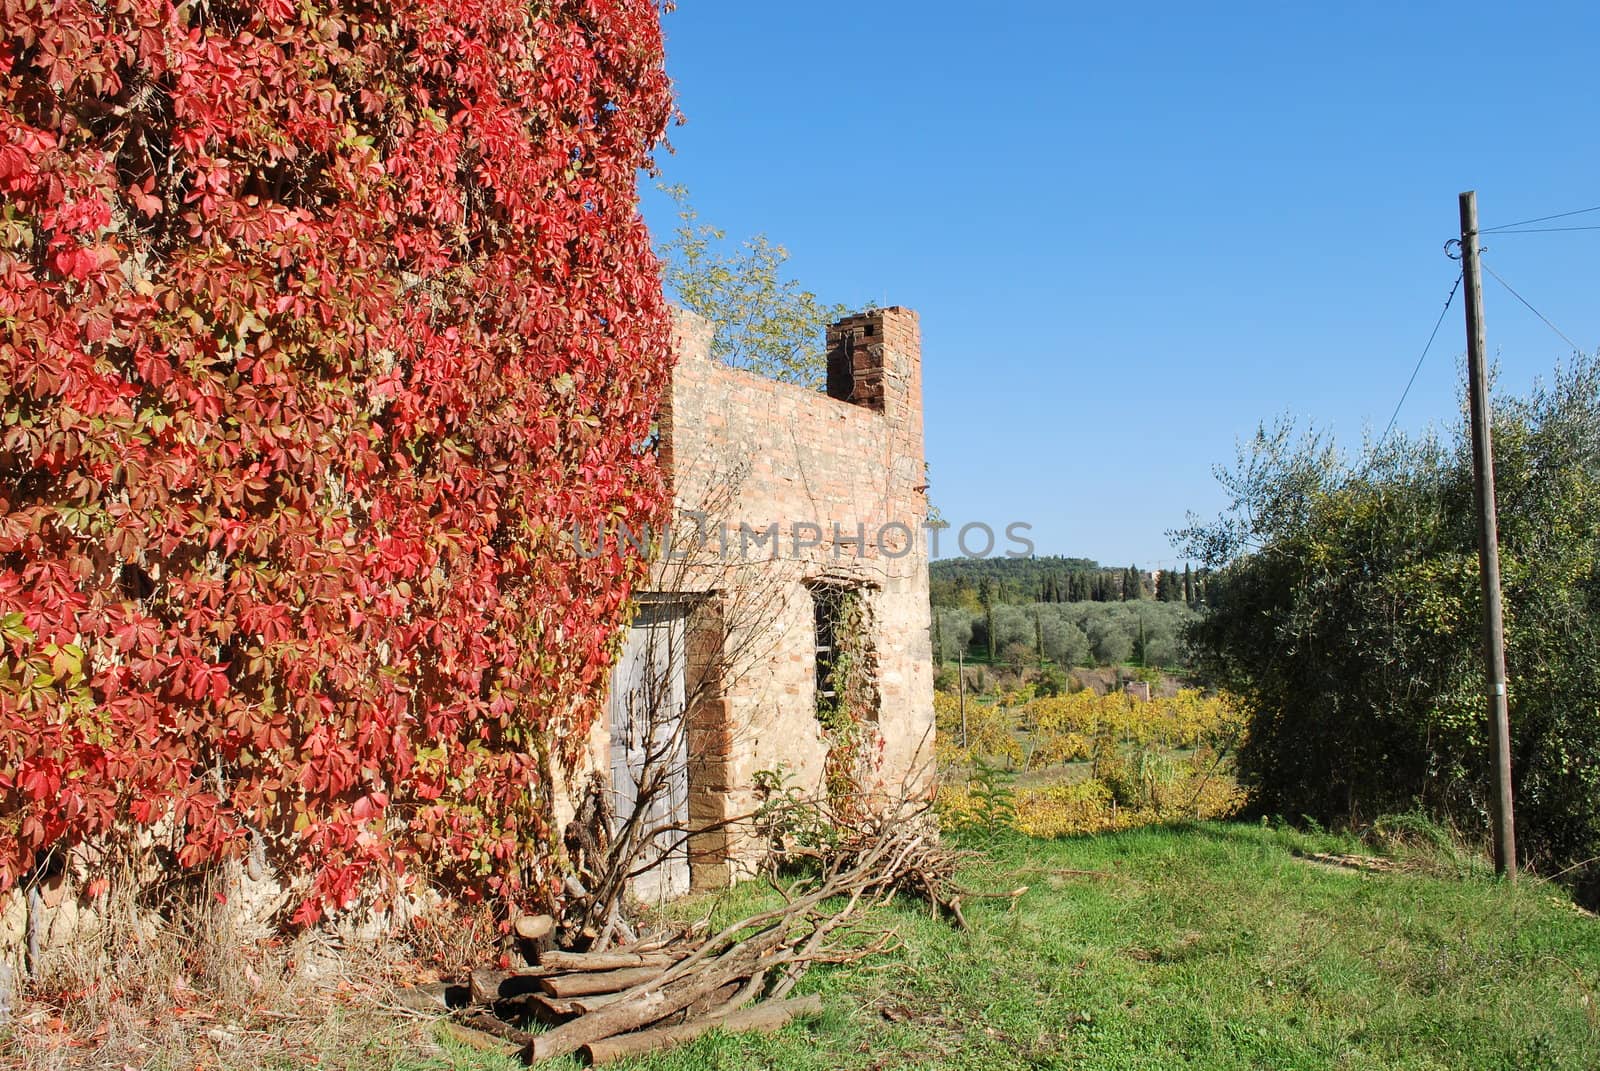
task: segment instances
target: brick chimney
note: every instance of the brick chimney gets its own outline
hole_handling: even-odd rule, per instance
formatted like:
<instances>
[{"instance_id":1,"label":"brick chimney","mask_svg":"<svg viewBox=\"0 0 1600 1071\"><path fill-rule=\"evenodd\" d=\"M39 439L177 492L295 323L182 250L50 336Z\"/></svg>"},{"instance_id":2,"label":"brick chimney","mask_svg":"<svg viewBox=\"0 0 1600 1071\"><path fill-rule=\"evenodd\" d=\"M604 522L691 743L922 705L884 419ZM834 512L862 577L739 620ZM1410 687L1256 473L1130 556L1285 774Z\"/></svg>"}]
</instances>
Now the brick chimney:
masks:
<instances>
[{"instance_id":1,"label":"brick chimney","mask_svg":"<svg viewBox=\"0 0 1600 1071\"><path fill-rule=\"evenodd\" d=\"M920 441L921 409L921 359L919 318L915 310L894 306L851 315L827 328L827 395L881 413L892 423L915 428Z\"/></svg>"}]
</instances>

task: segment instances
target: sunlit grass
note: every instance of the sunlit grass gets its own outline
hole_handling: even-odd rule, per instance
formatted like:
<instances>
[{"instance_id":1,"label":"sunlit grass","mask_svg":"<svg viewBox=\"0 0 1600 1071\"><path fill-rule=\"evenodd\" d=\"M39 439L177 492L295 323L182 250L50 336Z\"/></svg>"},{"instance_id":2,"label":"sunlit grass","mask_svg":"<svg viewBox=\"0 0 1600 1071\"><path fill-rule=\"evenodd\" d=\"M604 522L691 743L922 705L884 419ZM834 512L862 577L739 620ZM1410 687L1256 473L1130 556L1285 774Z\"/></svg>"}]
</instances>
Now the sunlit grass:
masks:
<instances>
[{"instance_id":1,"label":"sunlit grass","mask_svg":"<svg viewBox=\"0 0 1600 1071\"><path fill-rule=\"evenodd\" d=\"M904 949L879 965L812 972L804 985L825 996L825 1016L767 1037L709 1036L681 1049L620 1066L679 1071L717 1069L1270 1068L1593 1068L1600 1046L1600 922L1577 911L1554 887L1533 882L1512 889L1484 876L1411 866L1389 873L1369 873L1315 864L1304 853L1362 851L1350 841L1239 824L1203 823L1052 842L1015 838L996 845L965 876L971 886L995 890L1030 887L1012 911L1000 900L969 905L974 932L960 933L908 905L882 910L878 921L900 933ZM457 1052L451 1058L456 1067L499 1067L487 1058ZM756 893L745 890L725 910L751 909Z\"/></svg>"}]
</instances>

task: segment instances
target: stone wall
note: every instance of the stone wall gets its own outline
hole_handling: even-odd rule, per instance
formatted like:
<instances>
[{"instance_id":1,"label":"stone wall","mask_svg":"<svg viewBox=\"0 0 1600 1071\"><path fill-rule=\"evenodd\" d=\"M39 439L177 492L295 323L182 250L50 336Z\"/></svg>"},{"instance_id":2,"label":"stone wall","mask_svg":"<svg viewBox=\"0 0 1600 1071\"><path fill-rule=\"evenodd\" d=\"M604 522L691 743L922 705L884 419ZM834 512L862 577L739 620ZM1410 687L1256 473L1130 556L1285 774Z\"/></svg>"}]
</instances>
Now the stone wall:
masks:
<instances>
[{"instance_id":1,"label":"stone wall","mask_svg":"<svg viewBox=\"0 0 1600 1071\"><path fill-rule=\"evenodd\" d=\"M857 591L868 607L879 700L869 787L890 799L926 793L932 786L933 723L919 322L911 309L887 308L852 316L828 329L828 394L778 382L722 364L710 355L711 324L680 312L673 337L678 353L670 399L660 423L662 457L672 482L677 518L671 541L677 559L658 563L653 588L692 596L690 675L711 678L689 712L691 824L704 825L747 813L756 805L752 785L757 771L783 768L803 791L820 787L828 748L816 712L816 644L812 587L821 584ZM696 885L723 884L730 875L722 860L747 861L754 847L720 831L690 844Z\"/></svg>"}]
</instances>

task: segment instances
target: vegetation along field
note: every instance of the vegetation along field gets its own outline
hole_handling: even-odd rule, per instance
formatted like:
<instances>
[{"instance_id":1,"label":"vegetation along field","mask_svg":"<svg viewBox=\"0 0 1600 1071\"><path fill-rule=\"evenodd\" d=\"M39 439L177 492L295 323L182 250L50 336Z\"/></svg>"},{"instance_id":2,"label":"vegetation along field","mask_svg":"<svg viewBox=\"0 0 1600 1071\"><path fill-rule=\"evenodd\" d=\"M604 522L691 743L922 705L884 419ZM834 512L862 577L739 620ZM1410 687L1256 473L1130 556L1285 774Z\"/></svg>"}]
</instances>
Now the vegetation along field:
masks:
<instances>
[{"instance_id":1,"label":"vegetation along field","mask_svg":"<svg viewBox=\"0 0 1600 1071\"><path fill-rule=\"evenodd\" d=\"M1596 1003L1600 968L1596 923L1544 886L1507 890L1486 877L1476 863L1446 851L1401 848L1393 870L1370 872L1312 861L1309 854L1365 852L1348 839L1252 825L1203 823L1055 842L1001 835L966 875L970 883L997 891L1028 887L1020 897L974 907L975 932L965 935L906 910L887 913L905 944L884 969L862 967L815 978L828 1008L822 1021L768 1039L720 1038L634 1065L643 1068L1241 1068L1586 1068L1600 1042Z\"/></svg>"},{"instance_id":2,"label":"vegetation along field","mask_svg":"<svg viewBox=\"0 0 1600 1071\"><path fill-rule=\"evenodd\" d=\"M710 1035L679 1049L618 1065L642 1071L1003 1068L1206 1069L1588 1069L1600 1044L1600 947L1596 924L1553 887L1539 882L1507 888L1424 823L1385 825L1372 843L1260 824L1196 823L1056 841L1002 834L991 841L967 839L984 850L962 877L976 888L1022 894L972 904L973 932L962 933L902 904L881 909L871 921L894 928L901 946L884 961L810 974L803 986L824 996L824 1014L769 1037ZM520 1063L466 1049L426 1028L370 1022L362 1038L318 1053L326 1067L509 1071ZM743 889L718 909L730 918L751 908L759 892Z\"/></svg>"},{"instance_id":3,"label":"vegetation along field","mask_svg":"<svg viewBox=\"0 0 1600 1071\"><path fill-rule=\"evenodd\" d=\"M1225 817L1237 811L1243 800L1228 757L1243 727L1236 706L1225 698L1186 688L1145 701L1118 690L1101 695L1088 688L1060 695L1035 695L1033 686L1018 691L966 701L943 691L936 694L941 782L938 803L947 825L991 830L1010 823L1030 835L1049 837L1100 832L1189 817Z\"/></svg>"}]
</instances>

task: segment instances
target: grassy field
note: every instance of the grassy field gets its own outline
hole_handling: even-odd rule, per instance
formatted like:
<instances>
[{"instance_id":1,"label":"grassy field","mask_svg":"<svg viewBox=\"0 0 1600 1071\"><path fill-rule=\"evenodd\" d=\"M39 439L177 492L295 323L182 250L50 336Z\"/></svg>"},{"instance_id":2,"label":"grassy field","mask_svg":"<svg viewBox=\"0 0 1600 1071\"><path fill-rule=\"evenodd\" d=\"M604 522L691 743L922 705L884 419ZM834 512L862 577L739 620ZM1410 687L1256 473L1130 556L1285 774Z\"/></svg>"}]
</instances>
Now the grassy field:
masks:
<instances>
[{"instance_id":1,"label":"grassy field","mask_svg":"<svg viewBox=\"0 0 1600 1071\"><path fill-rule=\"evenodd\" d=\"M765 1038L715 1036L625 1067L659 1069L1093 1068L1097 1069L1506 1068L1595 1068L1600 1060L1600 922L1582 913L1555 887L1536 883L1507 889L1467 863L1454 872L1446 856L1379 874L1310 862L1302 853L1361 851L1349 841L1245 825L1209 823L1053 842L1020 839L998 845L965 876L970 885L992 890L1029 886L1013 912L994 900L970 908L975 931L964 935L908 909L884 910L879 921L898 930L905 948L876 967L813 972L805 986L826 996L825 1016ZM463 1069L509 1069L511 1063L446 1046L442 1064ZM749 907L750 893L740 893L728 911Z\"/></svg>"}]
</instances>

